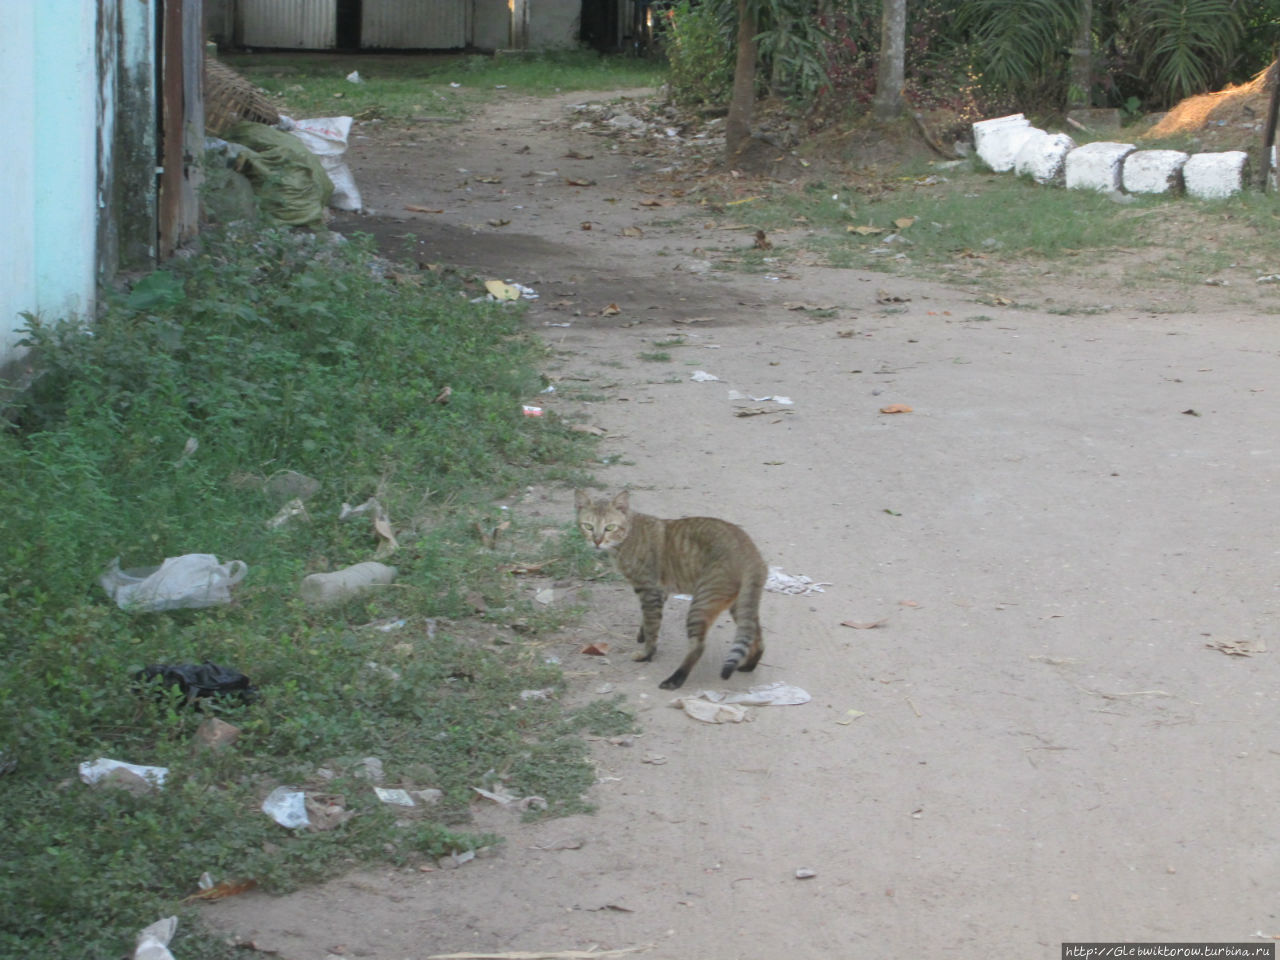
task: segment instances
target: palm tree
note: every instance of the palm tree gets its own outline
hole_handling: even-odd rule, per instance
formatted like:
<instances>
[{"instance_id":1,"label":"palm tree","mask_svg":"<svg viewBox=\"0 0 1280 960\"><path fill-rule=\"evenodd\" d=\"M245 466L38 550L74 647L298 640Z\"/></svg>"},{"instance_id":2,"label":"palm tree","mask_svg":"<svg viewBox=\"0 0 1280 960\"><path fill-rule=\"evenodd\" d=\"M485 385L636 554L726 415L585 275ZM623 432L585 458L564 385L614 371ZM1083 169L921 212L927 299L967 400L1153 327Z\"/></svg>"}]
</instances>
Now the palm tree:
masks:
<instances>
[{"instance_id":1,"label":"palm tree","mask_svg":"<svg viewBox=\"0 0 1280 960\"><path fill-rule=\"evenodd\" d=\"M1118 53L1130 71L1143 82L1148 102L1162 106L1221 82L1242 35L1240 0L961 0L959 21L971 31L983 82L1023 99L1050 99L1073 106L1087 105L1092 84L1092 55L1096 44ZM1063 84L1069 59L1070 83Z\"/></svg>"}]
</instances>

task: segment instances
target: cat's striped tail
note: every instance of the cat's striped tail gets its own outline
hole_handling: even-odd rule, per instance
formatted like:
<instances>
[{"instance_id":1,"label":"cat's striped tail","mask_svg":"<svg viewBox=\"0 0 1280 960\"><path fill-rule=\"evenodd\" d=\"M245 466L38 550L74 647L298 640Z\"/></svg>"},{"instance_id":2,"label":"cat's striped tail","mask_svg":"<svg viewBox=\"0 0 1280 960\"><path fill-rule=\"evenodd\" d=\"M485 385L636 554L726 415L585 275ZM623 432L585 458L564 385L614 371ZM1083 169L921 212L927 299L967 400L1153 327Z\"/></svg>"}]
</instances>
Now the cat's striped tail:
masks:
<instances>
[{"instance_id":1,"label":"cat's striped tail","mask_svg":"<svg viewBox=\"0 0 1280 960\"><path fill-rule=\"evenodd\" d=\"M727 680L736 669L746 672L754 670L764 650L762 631L759 618L759 607L765 580L766 571L750 578L742 587L730 610L736 629L735 640L721 668L721 678Z\"/></svg>"}]
</instances>

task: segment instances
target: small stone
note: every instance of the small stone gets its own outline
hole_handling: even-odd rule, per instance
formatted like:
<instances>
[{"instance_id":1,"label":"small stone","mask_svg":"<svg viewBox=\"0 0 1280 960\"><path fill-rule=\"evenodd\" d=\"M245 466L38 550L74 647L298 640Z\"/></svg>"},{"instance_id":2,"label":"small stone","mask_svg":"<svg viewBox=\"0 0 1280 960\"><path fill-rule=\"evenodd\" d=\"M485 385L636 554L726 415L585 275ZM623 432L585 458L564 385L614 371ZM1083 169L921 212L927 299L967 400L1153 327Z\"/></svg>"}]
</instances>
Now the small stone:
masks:
<instances>
[{"instance_id":1,"label":"small stone","mask_svg":"<svg viewBox=\"0 0 1280 960\"><path fill-rule=\"evenodd\" d=\"M135 796L143 796L151 793L156 789L154 784L147 779L125 768L115 768L96 782L97 786L121 789Z\"/></svg>"},{"instance_id":2,"label":"small stone","mask_svg":"<svg viewBox=\"0 0 1280 960\"><path fill-rule=\"evenodd\" d=\"M800 868L795 871L795 877L802 880L816 877L816 871L809 868Z\"/></svg>"},{"instance_id":3,"label":"small stone","mask_svg":"<svg viewBox=\"0 0 1280 960\"><path fill-rule=\"evenodd\" d=\"M357 776L376 784L384 781L385 775L382 761L376 757L365 757L357 763L353 772Z\"/></svg>"},{"instance_id":4,"label":"small stone","mask_svg":"<svg viewBox=\"0 0 1280 960\"><path fill-rule=\"evenodd\" d=\"M263 483L263 492L274 505L280 506L294 499L305 501L315 494L321 487L320 481L293 470L285 470L272 475Z\"/></svg>"},{"instance_id":5,"label":"small stone","mask_svg":"<svg viewBox=\"0 0 1280 960\"><path fill-rule=\"evenodd\" d=\"M222 749L234 743L240 734L240 728L234 725L215 717L211 717L202 722L194 733L197 746L218 750Z\"/></svg>"}]
</instances>

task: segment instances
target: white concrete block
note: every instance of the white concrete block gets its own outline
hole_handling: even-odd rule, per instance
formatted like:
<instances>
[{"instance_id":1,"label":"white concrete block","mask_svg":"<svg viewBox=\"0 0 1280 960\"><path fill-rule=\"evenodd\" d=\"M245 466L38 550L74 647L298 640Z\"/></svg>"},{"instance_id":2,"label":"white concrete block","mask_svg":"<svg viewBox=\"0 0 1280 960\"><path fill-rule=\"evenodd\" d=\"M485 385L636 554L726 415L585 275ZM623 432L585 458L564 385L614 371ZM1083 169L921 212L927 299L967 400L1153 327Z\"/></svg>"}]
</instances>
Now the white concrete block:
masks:
<instances>
[{"instance_id":1,"label":"white concrete block","mask_svg":"<svg viewBox=\"0 0 1280 960\"><path fill-rule=\"evenodd\" d=\"M1082 146L1068 153L1065 163L1065 184L1068 189L1090 189L1106 192L1119 191L1121 187L1122 169L1125 158L1134 151L1135 145L1108 141L1099 141Z\"/></svg>"},{"instance_id":2,"label":"white concrete block","mask_svg":"<svg viewBox=\"0 0 1280 960\"><path fill-rule=\"evenodd\" d=\"M1066 155L1077 146L1070 136L1064 133L1051 134L1036 129L1019 150L1015 158L1014 169L1017 174L1030 176L1037 182L1043 184L1060 184L1063 178Z\"/></svg>"},{"instance_id":3,"label":"white concrete block","mask_svg":"<svg viewBox=\"0 0 1280 960\"><path fill-rule=\"evenodd\" d=\"M1038 132L1021 113L978 122L972 126L976 154L995 172L1005 172L1012 170L1017 153L1028 138Z\"/></svg>"},{"instance_id":4,"label":"white concrete block","mask_svg":"<svg viewBox=\"0 0 1280 960\"><path fill-rule=\"evenodd\" d=\"M1188 195L1204 199L1210 199L1227 197L1243 189L1247 166L1248 154L1242 151L1229 151L1220 153L1203 153L1190 156L1183 168L1183 177Z\"/></svg>"},{"instance_id":5,"label":"white concrete block","mask_svg":"<svg viewBox=\"0 0 1280 960\"><path fill-rule=\"evenodd\" d=\"M1180 151L1160 149L1156 150L1137 150L1123 160L1122 185L1126 192L1137 194L1156 194L1181 191L1182 187L1182 170L1188 159L1188 154Z\"/></svg>"}]
</instances>

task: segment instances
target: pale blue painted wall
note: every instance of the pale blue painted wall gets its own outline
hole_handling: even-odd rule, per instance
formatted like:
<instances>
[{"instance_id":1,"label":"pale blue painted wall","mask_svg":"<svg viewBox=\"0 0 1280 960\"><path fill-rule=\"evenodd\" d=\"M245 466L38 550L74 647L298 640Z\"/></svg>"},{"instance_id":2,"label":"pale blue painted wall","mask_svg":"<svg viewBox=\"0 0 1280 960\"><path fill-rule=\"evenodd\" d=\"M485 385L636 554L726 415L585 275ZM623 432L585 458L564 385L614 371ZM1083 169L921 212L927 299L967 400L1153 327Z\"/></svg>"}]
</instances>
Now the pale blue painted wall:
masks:
<instances>
[{"instance_id":1,"label":"pale blue painted wall","mask_svg":"<svg viewBox=\"0 0 1280 960\"><path fill-rule=\"evenodd\" d=\"M22 322L18 313L35 307L34 212L33 192L35 152L32 143L34 120L35 4L14 0L3 0L0 5L5 27L0 38L0 89L12 92L0 100L0 117L5 155L0 165L0 231L0 365L11 354L17 338L16 329Z\"/></svg>"},{"instance_id":2,"label":"pale blue painted wall","mask_svg":"<svg viewBox=\"0 0 1280 960\"><path fill-rule=\"evenodd\" d=\"M0 292L0 363L14 359L24 310L50 320L89 315L94 303L96 264L99 81L96 54L98 3L81 0L0 0L4 29L0 34L0 132L0 258L4 262Z\"/></svg>"}]
</instances>

